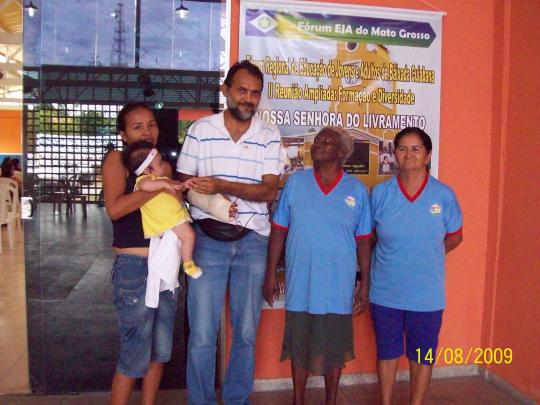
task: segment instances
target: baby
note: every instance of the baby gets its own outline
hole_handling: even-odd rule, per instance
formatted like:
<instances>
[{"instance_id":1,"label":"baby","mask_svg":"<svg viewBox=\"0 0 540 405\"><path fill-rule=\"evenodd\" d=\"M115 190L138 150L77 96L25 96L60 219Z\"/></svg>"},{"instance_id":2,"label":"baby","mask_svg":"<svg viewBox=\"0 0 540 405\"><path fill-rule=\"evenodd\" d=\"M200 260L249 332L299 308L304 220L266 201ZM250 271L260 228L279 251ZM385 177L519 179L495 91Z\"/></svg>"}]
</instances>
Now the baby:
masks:
<instances>
[{"instance_id":1,"label":"baby","mask_svg":"<svg viewBox=\"0 0 540 405\"><path fill-rule=\"evenodd\" d=\"M183 270L189 276L195 279L202 275L202 270L196 266L193 260L193 251L195 240L195 233L190 224L191 219L179 192L185 189L184 185L166 177L166 165L163 161L161 156L151 143L146 141L138 141L127 146L123 153L124 164L130 172L137 176L135 188L147 192L162 191L144 204L141 209L143 228L145 238L159 237L171 228L181 242L180 252L183 264Z\"/></svg>"}]
</instances>

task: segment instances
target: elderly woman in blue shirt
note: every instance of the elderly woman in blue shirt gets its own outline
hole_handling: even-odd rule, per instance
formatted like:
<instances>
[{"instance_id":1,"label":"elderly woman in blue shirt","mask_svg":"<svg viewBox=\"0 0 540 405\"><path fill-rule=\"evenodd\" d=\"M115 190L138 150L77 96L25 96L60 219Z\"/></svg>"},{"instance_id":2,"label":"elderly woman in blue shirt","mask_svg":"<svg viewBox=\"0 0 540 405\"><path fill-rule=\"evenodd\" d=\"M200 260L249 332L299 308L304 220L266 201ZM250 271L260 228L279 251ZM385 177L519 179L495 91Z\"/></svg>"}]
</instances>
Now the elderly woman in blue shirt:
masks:
<instances>
[{"instance_id":1,"label":"elderly woman in blue shirt","mask_svg":"<svg viewBox=\"0 0 540 405\"><path fill-rule=\"evenodd\" d=\"M263 292L267 302L272 305L277 294L276 267L286 242L286 322L281 360L291 359L295 405L304 404L304 392L309 374L324 375L326 390L326 404L335 404L342 369L346 361L354 358L352 315L366 309L368 299L371 246L371 221L368 192L362 183L341 169L353 150L353 141L346 131L337 127L326 127L318 133L311 148L313 169L297 172L289 178L279 200L272 222L266 276ZM356 267L360 266L362 282L355 291Z\"/></svg>"}]
</instances>

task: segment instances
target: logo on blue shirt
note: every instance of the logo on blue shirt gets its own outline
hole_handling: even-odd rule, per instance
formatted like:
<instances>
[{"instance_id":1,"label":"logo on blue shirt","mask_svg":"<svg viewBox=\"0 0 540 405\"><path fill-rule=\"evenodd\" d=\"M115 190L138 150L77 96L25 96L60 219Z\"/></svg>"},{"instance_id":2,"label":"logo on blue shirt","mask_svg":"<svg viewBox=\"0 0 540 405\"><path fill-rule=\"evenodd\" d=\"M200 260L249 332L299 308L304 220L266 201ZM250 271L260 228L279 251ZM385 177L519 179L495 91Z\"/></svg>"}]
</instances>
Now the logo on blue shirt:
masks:
<instances>
[{"instance_id":1,"label":"logo on blue shirt","mask_svg":"<svg viewBox=\"0 0 540 405\"><path fill-rule=\"evenodd\" d=\"M352 196L347 196L344 201L345 201L346 205L351 208L354 208L356 204L356 199Z\"/></svg>"}]
</instances>

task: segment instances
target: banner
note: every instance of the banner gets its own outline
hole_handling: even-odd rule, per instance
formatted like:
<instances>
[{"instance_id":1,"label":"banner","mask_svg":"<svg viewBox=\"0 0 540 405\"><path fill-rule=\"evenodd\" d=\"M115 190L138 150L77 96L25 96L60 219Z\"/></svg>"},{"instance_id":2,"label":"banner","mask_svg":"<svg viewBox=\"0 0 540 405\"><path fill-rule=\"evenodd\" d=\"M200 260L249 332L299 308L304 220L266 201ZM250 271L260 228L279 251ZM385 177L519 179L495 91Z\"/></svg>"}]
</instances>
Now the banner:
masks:
<instances>
[{"instance_id":1,"label":"banner","mask_svg":"<svg viewBox=\"0 0 540 405\"><path fill-rule=\"evenodd\" d=\"M415 126L424 129L433 139L433 147L431 173L436 176L438 167L440 96L441 27L442 13L327 3L288 1L279 2L242 0L240 8L239 60L246 59L257 65L265 75L265 85L258 115L279 127L288 158L287 174L312 166L309 149L317 132L325 126L334 125L345 128L355 140L355 152L345 167L347 172L357 175L367 185L371 187L397 171L392 142L396 133L404 127Z\"/></svg>"}]
</instances>

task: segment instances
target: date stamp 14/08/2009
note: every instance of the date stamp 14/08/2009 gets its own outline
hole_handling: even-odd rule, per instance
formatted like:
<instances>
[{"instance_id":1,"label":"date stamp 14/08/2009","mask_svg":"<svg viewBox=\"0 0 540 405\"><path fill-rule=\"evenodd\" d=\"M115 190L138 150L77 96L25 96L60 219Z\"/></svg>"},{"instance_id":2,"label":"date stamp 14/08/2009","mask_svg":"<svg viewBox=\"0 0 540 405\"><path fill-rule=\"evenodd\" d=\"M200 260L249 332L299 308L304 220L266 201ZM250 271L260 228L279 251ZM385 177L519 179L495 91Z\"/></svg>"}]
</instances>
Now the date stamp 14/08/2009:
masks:
<instances>
[{"instance_id":1,"label":"date stamp 14/08/2009","mask_svg":"<svg viewBox=\"0 0 540 405\"><path fill-rule=\"evenodd\" d=\"M433 365L441 364L448 365L469 365L473 364L477 365L504 364L511 364L513 359L513 353L511 348L488 348L472 347L467 350L460 348L441 347L434 353L432 348L422 352L420 348L416 349L417 359L418 363L422 362L426 362Z\"/></svg>"}]
</instances>

